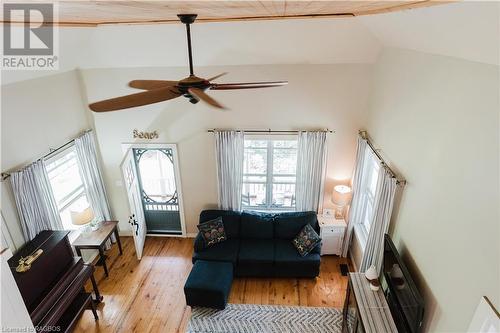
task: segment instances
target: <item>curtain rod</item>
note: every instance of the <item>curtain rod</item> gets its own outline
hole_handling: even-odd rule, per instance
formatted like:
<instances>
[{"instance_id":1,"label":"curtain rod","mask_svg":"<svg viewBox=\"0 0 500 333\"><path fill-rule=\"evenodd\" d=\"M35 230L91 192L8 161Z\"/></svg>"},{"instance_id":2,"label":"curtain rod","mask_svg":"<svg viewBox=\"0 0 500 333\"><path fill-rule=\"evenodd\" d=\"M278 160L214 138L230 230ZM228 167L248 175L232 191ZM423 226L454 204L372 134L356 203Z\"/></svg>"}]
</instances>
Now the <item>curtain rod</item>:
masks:
<instances>
[{"instance_id":1,"label":"curtain rod","mask_svg":"<svg viewBox=\"0 0 500 333\"><path fill-rule=\"evenodd\" d=\"M366 140L368 145L372 151L380 161L382 166L390 173L392 177L396 179L396 183L403 186L407 183L405 179L399 179L396 174L387 164L374 146L369 138L367 131L363 130L359 130L359 134L362 138Z\"/></svg>"},{"instance_id":2,"label":"curtain rod","mask_svg":"<svg viewBox=\"0 0 500 333\"><path fill-rule=\"evenodd\" d=\"M42 159L45 159L60 151L65 149L66 148L71 144L73 144L76 138L74 138L60 146L54 149L55 148L49 148L49 153L48 153L28 164L11 172L15 171L20 170L33 163ZM7 179L11 176L10 172L2 172L1 175L1 181L5 181ZM79 137L84 134L93 130L89 129L84 131L77 137Z\"/></svg>"},{"instance_id":3,"label":"curtain rod","mask_svg":"<svg viewBox=\"0 0 500 333\"><path fill-rule=\"evenodd\" d=\"M246 133L299 133L307 130L282 130L262 129L232 129L234 130L238 131L242 131ZM315 131L320 131L330 133L336 133L335 130L325 129L322 129L318 130L312 130ZM214 128L215 129L208 129L207 132L212 133L213 133L217 131L223 131L227 129L218 129ZM231 130L230 128L226 130Z\"/></svg>"}]
</instances>

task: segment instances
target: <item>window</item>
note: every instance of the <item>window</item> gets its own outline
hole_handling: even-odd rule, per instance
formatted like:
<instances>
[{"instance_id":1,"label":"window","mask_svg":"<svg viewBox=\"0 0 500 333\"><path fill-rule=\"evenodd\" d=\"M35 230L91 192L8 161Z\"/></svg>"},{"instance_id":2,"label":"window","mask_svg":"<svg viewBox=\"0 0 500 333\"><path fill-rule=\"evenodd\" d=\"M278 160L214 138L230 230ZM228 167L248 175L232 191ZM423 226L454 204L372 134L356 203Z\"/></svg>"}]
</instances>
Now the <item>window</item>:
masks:
<instances>
[{"instance_id":1,"label":"window","mask_svg":"<svg viewBox=\"0 0 500 333\"><path fill-rule=\"evenodd\" d=\"M72 223L71 212L80 213L88 209L90 205L87 198L80 171L80 167L74 146L71 146L62 152L47 160L46 168L51 186L57 205L62 222L64 228L69 230L79 228Z\"/></svg>"},{"instance_id":2,"label":"window","mask_svg":"<svg viewBox=\"0 0 500 333\"><path fill-rule=\"evenodd\" d=\"M360 200L361 208L361 215L360 224L364 238L367 238L368 233L369 233L373 216L374 203L380 165L376 157L368 146L365 152L365 154L363 169L363 175L360 192L361 194Z\"/></svg>"},{"instance_id":3,"label":"window","mask_svg":"<svg viewBox=\"0 0 500 333\"><path fill-rule=\"evenodd\" d=\"M242 208L251 208L261 210L294 210L295 206L295 192L297 157L297 138L291 139L281 137L260 139L246 137L244 145L244 170L243 181Z\"/></svg>"}]
</instances>

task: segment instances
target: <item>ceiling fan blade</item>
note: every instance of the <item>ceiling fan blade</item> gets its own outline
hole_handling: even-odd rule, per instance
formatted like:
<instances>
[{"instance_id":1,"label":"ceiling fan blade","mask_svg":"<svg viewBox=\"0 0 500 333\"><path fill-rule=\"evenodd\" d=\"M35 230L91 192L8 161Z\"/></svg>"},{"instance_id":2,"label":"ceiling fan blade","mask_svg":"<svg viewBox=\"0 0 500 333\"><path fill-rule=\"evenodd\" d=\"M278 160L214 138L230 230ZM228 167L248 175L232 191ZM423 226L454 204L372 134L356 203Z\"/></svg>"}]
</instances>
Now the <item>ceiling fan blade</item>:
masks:
<instances>
[{"instance_id":1,"label":"ceiling fan blade","mask_svg":"<svg viewBox=\"0 0 500 333\"><path fill-rule=\"evenodd\" d=\"M223 90L244 89L265 88L272 87L276 87L286 85L288 84L288 81L275 81L273 82L262 82L242 83L238 83L216 84L211 84L211 85L210 89L217 90Z\"/></svg>"},{"instance_id":2,"label":"ceiling fan blade","mask_svg":"<svg viewBox=\"0 0 500 333\"><path fill-rule=\"evenodd\" d=\"M178 81L155 80L154 80L132 80L134 81L130 81L128 85L133 88L148 90L156 89L166 87L170 87L174 86L178 84Z\"/></svg>"},{"instance_id":3,"label":"ceiling fan blade","mask_svg":"<svg viewBox=\"0 0 500 333\"><path fill-rule=\"evenodd\" d=\"M229 73L225 72L223 73L222 73L213 77L212 77L206 80L208 81L212 81Z\"/></svg>"},{"instance_id":4,"label":"ceiling fan blade","mask_svg":"<svg viewBox=\"0 0 500 333\"><path fill-rule=\"evenodd\" d=\"M204 92L203 90L196 88L189 88L188 91L195 99L204 101L210 105L211 105L220 109L226 109L226 108L211 97Z\"/></svg>"},{"instance_id":5,"label":"ceiling fan blade","mask_svg":"<svg viewBox=\"0 0 500 333\"><path fill-rule=\"evenodd\" d=\"M167 87L165 88L161 88L138 93L124 96L101 101L90 104L89 108L96 112L103 112L112 111L146 105L168 100L175 98L182 94L176 89L172 87Z\"/></svg>"}]
</instances>

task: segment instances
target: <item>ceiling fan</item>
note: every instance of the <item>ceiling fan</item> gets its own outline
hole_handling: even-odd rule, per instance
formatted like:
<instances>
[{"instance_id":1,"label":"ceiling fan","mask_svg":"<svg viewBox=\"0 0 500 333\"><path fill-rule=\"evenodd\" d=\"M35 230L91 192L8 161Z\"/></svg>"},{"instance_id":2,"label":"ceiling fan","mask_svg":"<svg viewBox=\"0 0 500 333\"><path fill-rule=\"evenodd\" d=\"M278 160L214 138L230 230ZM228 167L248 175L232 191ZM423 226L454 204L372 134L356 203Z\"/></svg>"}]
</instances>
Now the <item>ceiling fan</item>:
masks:
<instances>
[{"instance_id":1,"label":"ceiling fan","mask_svg":"<svg viewBox=\"0 0 500 333\"><path fill-rule=\"evenodd\" d=\"M89 108L96 112L105 112L141 106L160 102L183 96L189 99L190 102L194 104L201 100L216 108L224 109L226 108L204 92L207 90L223 90L246 89L273 87L287 85L287 81L262 82L240 83L213 83L212 81L226 74L224 73L215 76L208 79L200 78L194 75L193 67L191 41L190 26L196 20L197 14L178 14L180 21L186 25L190 76L179 81L153 80L134 80L129 82L129 87L140 89L147 91L101 101L90 104Z\"/></svg>"}]
</instances>

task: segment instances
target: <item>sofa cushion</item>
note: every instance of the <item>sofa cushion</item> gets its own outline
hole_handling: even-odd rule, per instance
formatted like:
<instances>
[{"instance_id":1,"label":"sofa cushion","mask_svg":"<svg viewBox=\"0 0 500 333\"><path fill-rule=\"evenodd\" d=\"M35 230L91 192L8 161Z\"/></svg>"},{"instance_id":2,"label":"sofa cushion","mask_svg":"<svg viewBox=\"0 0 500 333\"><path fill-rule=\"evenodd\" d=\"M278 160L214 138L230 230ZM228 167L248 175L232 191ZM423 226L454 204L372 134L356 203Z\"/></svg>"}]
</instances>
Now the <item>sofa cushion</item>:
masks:
<instances>
[{"instance_id":1,"label":"sofa cushion","mask_svg":"<svg viewBox=\"0 0 500 333\"><path fill-rule=\"evenodd\" d=\"M277 239L275 242L275 255L274 268L275 276L282 277L314 277L319 275L320 261L319 246L304 257L299 254L293 244L288 240L281 240Z\"/></svg>"},{"instance_id":2,"label":"sofa cushion","mask_svg":"<svg viewBox=\"0 0 500 333\"><path fill-rule=\"evenodd\" d=\"M263 213L255 212L246 212L246 211L241 214L240 231L240 237L243 239L273 239L274 229L273 224L274 214Z\"/></svg>"},{"instance_id":3,"label":"sofa cushion","mask_svg":"<svg viewBox=\"0 0 500 333\"><path fill-rule=\"evenodd\" d=\"M236 264L238 256L240 240L238 239L229 239L225 241L203 249L199 251L194 252L192 260L194 264L198 260L206 260L213 261L230 262Z\"/></svg>"},{"instance_id":4,"label":"sofa cushion","mask_svg":"<svg viewBox=\"0 0 500 333\"><path fill-rule=\"evenodd\" d=\"M274 262L274 241L265 239L243 239L241 241L238 261L239 263L252 262Z\"/></svg>"},{"instance_id":5,"label":"sofa cushion","mask_svg":"<svg viewBox=\"0 0 500 333\"><path fill-rule=\"evenodd\" d=\"M300 255L305 256L312 250L321 242L321 238L319 236L311 226L307 224L292 241L293 244L296 248Z\"/></svg>"},{"instance_id":6,"label":"sofa cushion","mask_svg":"<svg viewBox=\"0 0 500 333\"><path fill-rule=\"evenodd\" d=\"M241 239L240 250L237 264L235 274L239 276L273 276L272 272L274 260L274 241L271 239Z\"/></svg>"},{"instance_id":7,"label":"sofa cushion","mask_svg":"<svg viewBox=\"0 0 500 333\"><path fill-rule=\"evenodd\" d=\"M226 235L227 238L238 238L240 230L240 217L241 213L240 212L224 210L203 210L200 214L199 224L207 221L212 220L218 217L222 217L223 222Z\"/></svg>"},{"instance_id":8,"label":"sofa cushion","mask_svg":"<svg viewBox=\"0 0 500 333\"><path fill-rule=\"evenodd\" d=\"M197 226L204 240L207 247L212 246L218 243L220 243L226 240L226 235L224 229L224 225L221 217L220 216L215 219L207 221L202 223Z\"/></svg>"},{"instance_id":9,"label":"sofa cushion","mask_svg":"<svg viewBox=\"0 0 500 333\"><path fill-rule=\"evenodd\" d=\"M280 239L287 239L291 240L299 233L306 224L310 224L318 233L319 231L317 217L315 212L309 211L311 212L291 212L281 213L276 215L274 221L274 237Z\"/></svg>"}]
</instances>

